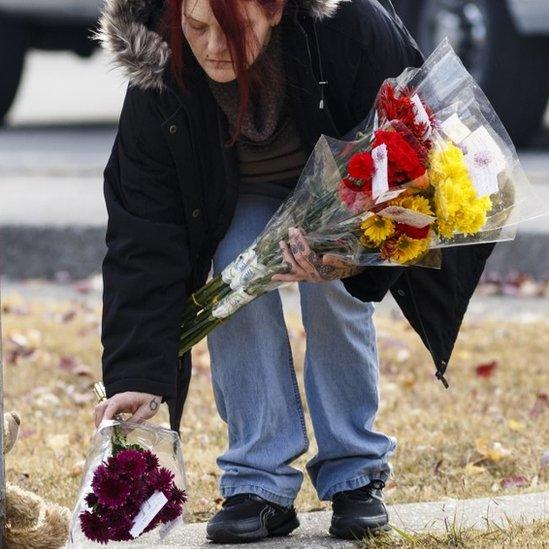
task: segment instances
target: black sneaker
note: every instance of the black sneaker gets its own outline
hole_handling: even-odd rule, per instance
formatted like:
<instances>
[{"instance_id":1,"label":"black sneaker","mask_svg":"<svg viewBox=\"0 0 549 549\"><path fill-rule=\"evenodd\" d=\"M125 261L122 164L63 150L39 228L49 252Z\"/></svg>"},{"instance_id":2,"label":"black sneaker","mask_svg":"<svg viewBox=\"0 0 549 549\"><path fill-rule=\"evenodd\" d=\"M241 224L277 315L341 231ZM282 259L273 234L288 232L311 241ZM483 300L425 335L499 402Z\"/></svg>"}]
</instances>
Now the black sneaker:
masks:
<instances>
[{"instance_id":1,"label":"black sneaker","mask_svg":"<svg viewBox=\"0 0 549 549\"><path fill-rule=\"evenodd\" d=\"M333 513L329 533L335 537L345 539L361 539L366 535L389 529L388 524L388 514L381 491L385 485L382 480L373 480L368 485L353 490L338 492L332 497L332 505Z\"/></svg>"},{"instance_id":2,"label":"black sneaker","mask_svg":"<svg viewBox=\"0 0 549 549\"><path fill-rule=\"evenodd\" d=\"M227 497L222 505L222 509L207 522L207 539L217 543L239 543L258 540L270 536L286 536L300 525L294 507L285 507L269 501L255 494L244 493Z\"/></svg>"}]
</instances>

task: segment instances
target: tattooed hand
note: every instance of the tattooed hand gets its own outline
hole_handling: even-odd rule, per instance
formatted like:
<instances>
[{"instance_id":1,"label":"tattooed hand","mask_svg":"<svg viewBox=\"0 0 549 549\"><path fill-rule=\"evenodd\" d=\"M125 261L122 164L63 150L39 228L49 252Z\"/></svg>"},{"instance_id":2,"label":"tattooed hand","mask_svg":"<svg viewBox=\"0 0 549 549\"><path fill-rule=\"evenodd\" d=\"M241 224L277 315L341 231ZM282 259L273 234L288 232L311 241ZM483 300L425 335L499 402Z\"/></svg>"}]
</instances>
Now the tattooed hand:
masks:
<instances>
[{"instance_id":1,"label":"tattooed hand","mask_svg":"<svg viewBox=\"0 0 549 549\"><path fill-rule=\"evenodd\" d=\"M161 396L146 393L136 392L122 392L114 395L110 398L96 406L94 412L96 429L103 419L111 419L119 413L131 413L132 415L129 420L137 422L141 422L151 418L158 412L162 398Z\"/></svg>"},{"instance_id":2,"label":"tattooed hand","mask_svg":"<svg viewBox=\"0 0 549 549\"><path fill-rule=\"evenodd\" d=\"M284 260L289 269L289 274L276 274L271 279L275 281L292 282L296 281L321 282L349 277L361 272L364 268L344 262L338 257L328 254L322 256L315 253L309 246L302 228L289 228L289 245L284 241L279 242Z\"/></svg>"}]
</instances>

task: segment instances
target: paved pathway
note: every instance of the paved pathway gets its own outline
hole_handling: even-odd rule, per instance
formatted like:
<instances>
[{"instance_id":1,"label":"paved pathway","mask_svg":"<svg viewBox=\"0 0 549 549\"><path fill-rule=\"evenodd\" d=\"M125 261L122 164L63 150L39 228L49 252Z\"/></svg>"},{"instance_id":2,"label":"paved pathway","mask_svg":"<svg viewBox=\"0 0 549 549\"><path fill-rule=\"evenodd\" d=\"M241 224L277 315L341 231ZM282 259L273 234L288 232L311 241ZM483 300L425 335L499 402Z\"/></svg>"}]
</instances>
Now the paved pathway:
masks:
<instances>
[{"instance_id":1,"label":"paved pathway","mask_svg":"<svg viewBox=\"0 0 549 549\"><path fill-rule=\"evenodd\" d=\"M510 522L531 522L535 520L549 519L549 491L522 495L447 501L400 504L389 506L391 524L409 533L436 532L446 531L447 525L455 523L458 528L486 528L487 523L504 527ZM301 525L290 537L280 538L270 538L259 543L231 545L226 547L245 548L250 549L256 547L287 549L296 547L309 549L326 548L344 548L357 546L354 542L349 542L332 538L327 532L330 520L330 511L300 514ZM205 540L205 523L193 523L173 529L164 540L163 546L154 542L155 547L165 547L176 546L189 548L206 546L219 547ZM151 546L151 541L147 542L144 535L141 539L142 543L133 546L144 547ZM122 547L122 544L112 544L113 547Z\"/></svg>"}]
</instances>

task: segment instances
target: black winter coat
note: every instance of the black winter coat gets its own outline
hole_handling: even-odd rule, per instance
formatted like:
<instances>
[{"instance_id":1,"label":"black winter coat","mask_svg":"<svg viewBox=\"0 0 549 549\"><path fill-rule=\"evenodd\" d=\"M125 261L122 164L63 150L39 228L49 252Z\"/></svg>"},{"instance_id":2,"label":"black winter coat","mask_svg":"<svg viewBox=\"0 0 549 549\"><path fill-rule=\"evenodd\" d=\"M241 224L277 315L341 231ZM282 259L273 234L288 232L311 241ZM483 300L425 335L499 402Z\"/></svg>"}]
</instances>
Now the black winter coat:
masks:
<instances>
[{"instance_id":1,"label":"black winter coat","mask_svg":"<svg viewBox=\"0 0 549 549\"><path fill-rule=\"evenodd\" d=\"M167 62L170 52L158 23L164 1L132 2L125 0L107 0L100 22L98 38L130 77L110 158L104 172L104 192L109 216L106 239L108 250L103 265L104 288L102 329L103 357L103 377L108 397L123 391L140 391L161 395L169 406L171 427L178 432L191 374L190 352L178 360L178 342L183 308L187 297L206 282L214 251L230 225L238 195L238 175L235 149L223 146L229 138L228 122L210 92L204 74L187 48L184 52L189 64L189 90L181 92L172 79ZM359 124L371 109L382 80L398 75L406 66L419 66L424 58L397 16L375 0L289 0L283 15L283 52L290 104L307 154L311 152L321 134L339 138ZM472 293L494 244L444 249L442 269L386 267L369 267L361 274L342 280L350 293L364 301L380 301L390 290L403 312L430 351L437 369L437 376L442 379Z\"/></svg>"}]
</instances>

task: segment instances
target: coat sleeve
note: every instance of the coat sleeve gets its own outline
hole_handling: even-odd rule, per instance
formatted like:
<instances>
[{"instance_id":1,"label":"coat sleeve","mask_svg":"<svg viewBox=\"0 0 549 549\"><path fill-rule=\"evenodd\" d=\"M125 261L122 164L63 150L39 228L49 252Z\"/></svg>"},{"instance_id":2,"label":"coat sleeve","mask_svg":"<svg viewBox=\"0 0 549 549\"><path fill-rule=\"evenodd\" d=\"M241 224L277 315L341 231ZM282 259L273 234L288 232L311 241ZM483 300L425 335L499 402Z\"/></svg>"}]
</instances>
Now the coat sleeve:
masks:
<instances>
[{"instance_id":1,"label":"coat sleeve","mask_svg":"<svg viewBox=\"0 0 549 549\"><path fill-rule=\"evenodd\" d=\"M177 174L160 128L161 120L152 98L145 91L128 87L121 113L118 128L110 158L104 172L104 193L108 214L106 239L107 249L102 268L104 288L103 297L102 334L103 353L102 357L103 379L108 397L120 392L137 391L160 395L165 399L175 398L178 361L178 344L180 325L190 271L188 240Z\"/></svg>"},{"instance_id":2,"label":"coat sleeve","mask_svg":"<svg viewBox=\"0 0 549 549\"><path fill-rule=\"evenodd\" d=\"M364 33L362 54L351 98L350 107L355 124L359 125L367 117L374 105L377 94L385 79L398 76L408 67L418 67L422 65L424 58L415 41L399 18L375 2L368 2L363 4L368 10L362 17L370 23ZM362 273L341 280L350 294L364 301L381 301L387 292L403 273L404 267L367 267Z\"/></svg>"}]
</instances>

